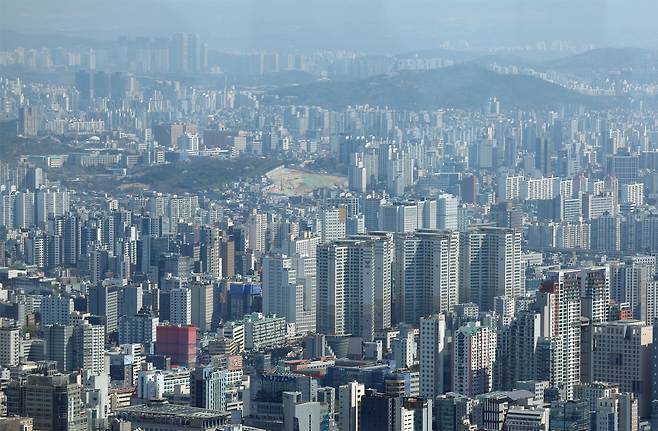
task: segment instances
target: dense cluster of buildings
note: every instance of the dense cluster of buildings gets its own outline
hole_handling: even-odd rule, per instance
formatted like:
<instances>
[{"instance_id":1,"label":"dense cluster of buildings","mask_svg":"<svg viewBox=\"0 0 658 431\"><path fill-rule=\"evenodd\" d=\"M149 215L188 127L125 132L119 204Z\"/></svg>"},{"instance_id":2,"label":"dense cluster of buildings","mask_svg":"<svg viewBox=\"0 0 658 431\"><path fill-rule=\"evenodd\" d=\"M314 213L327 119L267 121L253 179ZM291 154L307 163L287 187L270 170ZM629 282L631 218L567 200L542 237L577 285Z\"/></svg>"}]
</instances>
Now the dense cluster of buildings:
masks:
<instances>
[{"instance_id":1,"label":"dense cluster of buildings","mask_svg":"<svg viewBox=\"0 0 658 431\"><path fill-rule=\"evenodd\" d=\"M140 72L195 73L208 71L207 48L194 35L180 34L168 39L119 40L122 64L115 70L97 68L93 51L80 58L69 52L15 52L0 61L50 64L48 54L71 67L71 85L0 77L0 138L43 147L17 157L0 155L0 429L75 430L113 430L450 431L647 431L658 419L658 344L653 331L658 312L658 132L654 113L642 108L606 112L566 106L557 111L506 109L494 98L480 110L411 111L364 105L339 109L293 105L249 88L142 79ZM239 177L218 190L190 188L177 194L158 189L92 190L84 185L94 175L129 179L153 166L184 170L192 160L235 161L280 159L292 169L339 172L345 177L345 188L314 186L314 192L300 193L267 177ZM261 53L246 66L256 73L306 69L304 58Z\"/></svg>"}]
</instances>

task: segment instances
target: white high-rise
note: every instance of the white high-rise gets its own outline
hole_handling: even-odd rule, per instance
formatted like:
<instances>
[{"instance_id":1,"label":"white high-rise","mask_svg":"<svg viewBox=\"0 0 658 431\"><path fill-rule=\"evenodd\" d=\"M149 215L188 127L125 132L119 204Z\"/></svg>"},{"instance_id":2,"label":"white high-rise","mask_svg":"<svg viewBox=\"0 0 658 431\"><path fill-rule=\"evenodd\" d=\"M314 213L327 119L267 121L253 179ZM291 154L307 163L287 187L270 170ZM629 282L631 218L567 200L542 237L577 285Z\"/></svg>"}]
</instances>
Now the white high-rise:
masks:
<instances>
[{"instance_id":1,"label":"white high-rise","mask_svg":"<svg viewBox=\"0 0 658 431\"><path fill-rule=\"evenodd\" d=\"M74 341L74 357L73 359L75 368L83 368L97 374L105 373L105 327L101 325L93 325L86 323L82 324L74 327L73 333Z\"/></svg>"},{"instance_id":2,"label":"white high-rise","mask_svg":"<svg viewBox=\"0 0 658 431\"><path fill-rule=\"evenodd\" d=\"M371 341L374 337L375 321L376 292L379 290L383 292L390 291L390 277L385 274L388 265L377 266L378 254L383 259L390 254L378 252L379 247L391 247L388 237L376 237L360 236L352 239L338 240L318 247L317 256L317 332L325 334L338 335L352 334ZM385 293L381 305L385 307L384 303ZM380 280L383 286L377 286ZM385 244L377 242L383 240Z\"/></svg>"},{"instance_id":3,"label":"white high-rise","mask_svg":"<svg viewBox=\"0 0 658 431\"><path fill-rule=\"evenodd\" d=\"M456 330L453 340L453 391L470 397L490 392L493 387L493 369L496 356L496 347L497 339L496 332L490 328L476 323L470 323Z\"/></svg>"},{"instance_id":4,"label":"white high-rise","mask_svg":"<svg viewBox=\"0 0 658 431\"><path fill-rule=\"evenodd\" d=\"M644 183L635 183L633 184L623 184L620 186L621 202L624 203L630 203L635 205L640 206L644 204Z\"/></svg>"},{"instance_id":5,"label":"white high-rise","mask_svg":"<svg viewBox=\"0 0 658 431\"><path fill-rule=\"evenodd\" d=\"M561 389L568 399L572 399L574 386L580 382L581 370L581 283L581 270L574 269L549 272L549 280L543 283L538 294L537 303L541 317L541 335L553 342L553 348L550 354L550 384Z\"/></svg>"},{"instance_id":6,"label":"white high-rise","mask_svg":"<svg viewBox=\"0 0 658 431\"><path fill-rule=\"evenodd\" d=\"M271 300L275 302L281 301L281 298L275 298L275 295L284 295L289 297L294 293L295 305L294 314L290 315L277 311L265 312L287 317L288 323L295 323L296 331L300 333L314 332L316 323L316 254L317 246L320 242L320 237L316 236L305 235L299 238L287 237L282 240L282 254L274 254L266 257L263 262L263 281L265 286L272 284L272 288L266 288L264 294L264 310L267 310L265 303ZM294 292L287 291L277 288L278 276L282 281L279 287L283 287L285 279L294 288ZM294 269L294 275L279 274L281 270L289 271ZM289 258L289 263L284 261Z\"/></svg>"},{"instance_id":7,"label":"white high-rise","mask_svg":"<svg viewBox=\"0 0 658 431\"><path fill-rule=\"evenodd\" d=\"M254 253L262 253L265 251L267 226L268 226L267 219L267 214L259 213L255 211L250 215L247 223L248 229L248 246Z\"/></svg>"},{"instance_id":8,"label":"white high-rise","mask_svg":"<svg viewBox=\"0 0 658 431\"><path fill-rule=\"evenodd\" d=\"M414 350L415 344L413 331L408 331L403 334L401 330L399 337L392 340L392 350L396 368L400 369L411 368L414 364Z\"/></svg>"},{"instance_id":9,"label":"white high-rise","mask_svg":"<svg viewBox=\"0 0 658 431\"><path fill-rule=\"evenodd\" d=\"M400 321L416 325L421 317L438 313L452 311L452 307L459 302L459 234L455 232L423 231L407 234L399 234L395 236L395 251L394 272L396 282L394 288L394 307L399 313Z\"/></svg>"},{"instance_id":10,"label":"white high-rise","mask_svg":"<svg viewBox=\"0 0 658 431\"><path fill-rule=\"evenodd\" d=\"M35 198L34 193L29 191L19 192L15 193L14 208L14 228L28 228L34 225L35 206L34 208Z\"/></svg>"},{"instance_id":11,"label":"white high-rise","mask_svg":"<svg viewBox=\"0 0 658 431\"><path fill-rule=\"evenodd\" d=\"M585 268L581 270L581 308L583 316L588 318L594 324L598 324L608 320L611 290L610 271L606 265L601 267L595 267Z\"/></svg>"},{"instance_id":12,"label":"white high-rise","mask_svg":"<svg viewBox=\"0 0 658 431\"><path fill-rule=\"evenodd\" d=\"M437 199L437 224L436 222L437 229L444 230L442 229L457 230L458 228L458 210L459 200L455 196L448 194L440 194Z\"/></svg>"},{"instance_id":13,"label":"white high-rise","mask_svg":"<svg viewBox=\"0 0 658 431\"><path fill-rule=\"evenodd\" d=\"M634 319L643 320L650 324L654 322L648 319L651 292L649 290L650 284L654 274L656 265L654 256L634 256L626 259L616 274L615 279L615 299L621 302L625 302L630 304Z\"/></svg>"},{"instance_id":14,"label":"white high-rise","mask_svg":"<svg viewBox=\"0 0 658 431\"><path fill-rule=\"evenodd\" d=\"M505 296L513 298L521 295L524 291L521 257L521 233L512 229L483 226L471 228L461 234L460 243L460 278L459 282L460 292L459 298L460 302L472 302L476 304L484 311L493 309L495 296Z\"/></svg>"},{"instance_id":15,"label":"white high-rise","mask_svg":"<svg viewBox=\"0 0 658 431\"><path fill-rule=\"evenodd\" d=\"M445 392L444 375L445 343L446 322L443 314L420 318L420 339L419 352L420 374L420 395L432 399Z\"/></svg>"},{"instance_id":16,"label":"white high-rise","mask_svg":"<svg viewBox=\"0 0 658 431\"><path fill-rule=\"evenodd\" d=\"M35 213L36 223L43 226L48 220L49 216L64 216L69 210L70 205L69 200L69 192L66 190L61 191L58 189L42 189L37 192L35 198Z\"/></svg>"},{"instance_id":17,"label":"white high-rise","mask_svg":"<svg viewBox=\"0 0 658 431\"><path fill-rule=\"evenodd\" d=\"M263 258L263 312L267 315L275 314L278 316L285 317L288 323L295 323L296 299L296 271L293 267L292 263L292 259L285 255L268 255Z\"/></svg>"},{"instance_id":18,"label":"white high-rise","mask_svg":"<svg viewBox=\"0 0 658 431\"><path fill-rule=\"evenodd\" d=\"M658 281L653 280L647 283L645 306L644 312L644 316L642 320L649 324L655 321L656 318L658 318Z\"/></svg>"},{"instance_id":19,"label":"white high-rise","mask_svg":"<svg viewBox=\"0 0 658 431\"><path fill-rule=\"evenodd\" d=\"M295 325L297 333L308 333L315 329L315 258L297 256L293 258L280 254L266 255L263 261L263 312L267 315L275 314L281 317L285 317L287 322Z\"/></svg>"},{"instance_id":20,"label":"white high-rise","mask_svg":"<svg viewBox=\"0 0 658 431\"><path fill-rule=\"evenodd\" d=\"M4 327L0 329L0 365L7 367L13 367L18 365L20 360L20 328Z\"/></svg>"},{"instance_id":21,"label":"white high-rise","mask_svg":"<svg viewBox=\"0 0 658 431\"><path fill-rule=\"evenodd\" d=\"M344 431L358 431L359 429L360 409L361 399L365 394L365 385L353 381L345 385L339 386L338 393L339 430Z\"/></svg>"},{"instance_id":22,"label":"white high-rise","mask_svg":"<svg viewBox=\"0 0 658 431\"><path fill-rule=\"evenodd\" d=\"M381 205L379 211L379 226L380 230L390 232L400 233L404 232L409 233L413 232L419 228L419 219L423 221L422 211L424 207L416 202L397 202L395 203L386 203ZM419 206L421 211L419 215Z\"/></svg>"},{"instance_id":23,"label":"white high-rise","mask_svg":"<svg viewBox=\"0 0 658 431\"><path fill-rule=\"evenodd\" d=\"M356 192L365 193L368 180L368 175L366 167L365 167L362 153L356 153L351 155L350 160L350 165L348 169L348 181L349 189Z\"/></svg>"},{"instance_id":24,"label":"white high-rise","mask_svg":"<svg viewBox=\"0 0 658 431\"><path fill-rule=\"evenodd\" d=\"M318 218L318 231L320 235L321 242L326 243L335 240L344 238L346 235L346 231L347 211L346 207L337 207L333 208L323 208Z\"/></svg>"},{"instance_id":25,"label":"white high-rise","mask_svg":"<svg viewBox=\"0 0 658 431\"><path fill-rule=\"evenodd\" d=\"M392 319L392 265L394 250L394 244L392 234L384 232L372 232L366 235L353 236L352 239L360 239L372 241L374 249L374 264L375 268L374 273L375 290L374 299L374 326L376 330L390 328Z\"/></svg>"}]
</instances>

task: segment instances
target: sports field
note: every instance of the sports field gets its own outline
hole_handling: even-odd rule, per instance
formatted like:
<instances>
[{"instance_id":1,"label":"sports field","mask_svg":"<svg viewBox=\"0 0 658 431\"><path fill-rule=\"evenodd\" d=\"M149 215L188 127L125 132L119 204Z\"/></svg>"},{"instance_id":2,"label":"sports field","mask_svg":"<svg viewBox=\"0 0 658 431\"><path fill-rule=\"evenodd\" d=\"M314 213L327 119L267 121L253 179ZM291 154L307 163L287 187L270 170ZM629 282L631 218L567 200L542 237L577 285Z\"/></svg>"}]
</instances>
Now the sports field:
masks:
<instances>
[{"instance_id":1,"label":"sports field","mask_svg":"<svg viewBox=\"0 0 658 431\"><path fill-rule=\"evenodd\" d=\"M345 177L306 171L295 168L278 167L266 174L267 178L272 182L272 186L269 190L270 193L283 194L289 196L295 196L306 195L317 189L327 187L331 188L336 187L344 188L348 185Z\"/></svg>"}]
</instances>

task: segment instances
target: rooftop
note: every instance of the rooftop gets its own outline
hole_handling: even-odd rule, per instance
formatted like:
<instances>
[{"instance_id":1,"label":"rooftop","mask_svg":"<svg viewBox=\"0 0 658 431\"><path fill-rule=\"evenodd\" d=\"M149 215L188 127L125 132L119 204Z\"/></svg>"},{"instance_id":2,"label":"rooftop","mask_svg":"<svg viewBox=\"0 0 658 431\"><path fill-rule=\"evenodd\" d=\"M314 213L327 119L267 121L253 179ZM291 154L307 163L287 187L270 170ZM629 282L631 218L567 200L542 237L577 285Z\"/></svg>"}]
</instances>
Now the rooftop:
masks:
<instances>
[{"instance_id":1,"label":"rooftop","mask_svg":"<svg viewBox=\"0 0 658 431\"><path fill-rule=\"evenodd\" d=\"M225 414L220 412L206 409L182 405L175 405L159 400L155 400L145 404L132 406L124 408L118 410L119 413L126 414L135 414L153 416L169 416L184 417L198 419L210 419L224 416Z\"/></svg>"}]
</instances>

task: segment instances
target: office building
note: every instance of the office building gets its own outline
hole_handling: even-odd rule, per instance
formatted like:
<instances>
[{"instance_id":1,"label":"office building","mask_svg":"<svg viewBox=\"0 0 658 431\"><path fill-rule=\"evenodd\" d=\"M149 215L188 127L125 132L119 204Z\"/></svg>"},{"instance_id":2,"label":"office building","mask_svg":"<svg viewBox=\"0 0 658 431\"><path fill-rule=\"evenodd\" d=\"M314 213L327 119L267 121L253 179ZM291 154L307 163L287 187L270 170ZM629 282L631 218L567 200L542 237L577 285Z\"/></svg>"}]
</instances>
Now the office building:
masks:
<instances>
[{"instance_id":1,"label":"office building","mask_svg":"<svg viewBox=\"0 0 658 431\"><path fill-rule=\"evenodd\" d=\"M217 411L226 411L226 377L227 371L216 369L210 366L198 367L190 374L190 404L194 407Z\"/></svg>"},{"instance_id":2,"label":"office building","mask_svg":"<svg viewBox=\"0 0 658 431\"><path fill-rule=\"evenodd\" d=\"M538 431L549 431L550 427L550 409L539 407L530 408L524 407L517 407L515 406L508 409L503 430L508 431L527 431L531 430Z\"/></svg>"},{"instance_id":3,"label":"office building","mask_svg":"<svg viewBox=\"0 0 658 431\"><path fill-rule=\"evenodd\" d=\"M632 184L637 183L639 168L639 160L638 156L627 154L618 154L609 156L606 160L606 170L607 174L618 179L619 184Z\"/></svg>"},{"instance_id":4,"label":"office building","mask_svg":"<svg viewBox=\"0 0 658 431\"><path fill-rule=\"evenodd\" d=\"M449 194L442 194L437 197L437 214L436 229L443 230L458 230L458 209L459 201L457 197Z\"/></svg>"},{"instance_id":5,"label":"office building","mask_svg":"<svg viewBox=\"0 0 658 431\"><path fill-rule=\"evenodd\" d=\"M70 316L74 309L73 299L69 297L51 295L44 297L41 301L40 314L41 312L41 324L44 325L56 325L54 324L66 325L70 324Z\"/></svg>"},{"instance_id":6,"label":"office building","mask_svg":"<svg viewBox=\"0 0 658 431\"><path fill-rule=\"evenodd\" d=\"M105 371L105 327L101 325L92 325L85 322L74 327L73 332L73 359L75 368L83 368L97 374L101 374Z\"/></svg>"},{"instance_id":7,"label":"office building","mask_svg":"<svg viewBox=\"0 0 658 431\"><path fill-rule=\"evenodd\" d=\"M177 325L186 326L191 324L192 320L192 291L186 287L177 287L170 290L169 294L170 298L169 310L170 308L169 322L173 325Z\"/></svg>"},{"instance_id":8,"label":"office building","mask_svg":"<svg viewBox=\"0 0 658 431\"><path fill-rule=\"evenodd\" d=\"M244 348L251 350L258 350L270 347L278 347L285 344L287 333L286 318L273 315L266 316L261 313L254 313L245 317L243 321L244 329Z\"/></svg>"},{"instance_id":9,"label":"office building","mask_svg":"<svg viewBox=\"0 0 658 431\"><path fill-rule=\"evenodd\" d=\"M247 224L248 228L248 248L256 253L261 253L265 252L266 240L266 233L268 225L267 218L267 214L259 213L254 211L249 217Z\"/></svg>"},{"instance_id":10,"label":"office building","mask_svg":"<svg viewBox=\"0 0 658 431\"><path fill-rule=\"evenodd\" d=\"M190 298L190 321L192 325L196 327L202 332L206 332L210 331L211 327L213 312L214 301L213 300L213 288L212 284L201 281L195 281L189 284ZM171 323L183 324L183 322L173 322Z\"/></svg>"},{"instance_id":11,"label":"office building","mask_svg":"<svg viewBox=\"0 0 658 431\"><path fill-rule=\"evenodd\" d=\"M191 326L161 325L157 327L155 347L155 354L171 357L171 364L190 367L196 363L196 328Z\"/></svg>"},{"instance_id":12,"label":"office building","mask_svg":"<svg viewBox=\"0 0 658 431\"><path fill-rule=\"evenodd\" d=\"M621 220L619 217L608 214L604 214L592 220L591 225L591 246L592 250L604 252L615 252L621 250Z\"/></svg>"},{"instance_id":13,"label":"office building","mask_svg":"<svg viewBox=\"0 0 658 431\"><path fill-rule=\"evenodd\" d=\"M315 279L314 274L309 274L309 278L304 277L304 272L298 276L297 267L298 259L307 260L303 258L292 258L285 255L277 254L265 256L263 260L263 312L268 315L273 314L286 318L287 323L294 324L297 332L302 333L308 332L315 324ZM304 260L300 269L304 270ZM309 263L314 259L308 258Z\"/></svg>"},{"instance_id":14,"label":"office building","mask_svg":"<svg viewBox=\"0 0 658 431\"><path fill-rule=\"evenodd\" d=\"M25 106L18 109L18 131L20 135L27 137L32 137L37 136L39 126L37 108L33 106Z\"/></svg>"},{"instance_id":15,"label":"office building","mask_svg":"<svg viewBox=\"0 0 658 431\"><path fill-rule=\"evenodd\" d=\"M170 404L163 400L154 400L147 403L118 409L116 415L118 420L129 422L133 429L165 429L169 431L214 431L222 428L229 423L229 413L181 405Z\"/></svg>"},{"instance_id":16,"label":"office building","mask_svg":"<svg viewBox=\"0 0 658 431\"><path fill-rule=\"evenodd\" d=\"M88 311L93 315L105 317L105 328L107 335L114 332L118 329L119 296L121 287L113 284L104 284L89 287L88 302Z\"/></svg>"},{"instance_id":17,"label":"office building","mask_svg":"<svg viewBox=\"0 0 658 431\"><path fill-rule=\"evenodd\" d=\"M247 283L233 282L229 284L227 305L228 321L241 320L245 315L263 311L263 292L262 285L258 283Z\"/></svg>"},{"instance_id":18,"label":"office building","mask_svg":"<svg viewBox=\"0 0 658 431\"><path fill-rule=\"evenodd\" d=\"M501 329L498 338L497 344L496 361L494 365L494 390L513 390L519 381L526 381L536 378L536 363L539 359L537 352L538 344L541 333L541 315L532 311L520 311L509 324Z\"/></svg>"},{"instance_id":19,"label":"office building","mask_svg":"<svg viewBox=\"0 0 658 431\"><path fill-rule=\"evenodd\" d=\"M326 414L323 414L321 402L304 401L301 392L282 392L283 416L283 431L320 431L323 425L327 425Z\"/></svg>"},{"instance_id":20,"label":"office building","mask_svg":"<svg viewBox=\"0 0 658 431\"><path fill-rule=\"evenodd\" d=\"M159 319L151 310L145 309L140 311L137 315L131 316L121 316L119 319L119 330L118 332L120 344L141 344L145 346L145 352L149 353L153 353L154 345L156 338L156 333Z\"/></svg>"},{"instance_id":21,"label":"office building","mask_svg":"<svg viewBox=\"0 0 658 431\"><path fill-rule=\"evenodd\" d=\"M74 327L62 325L52 325L44 327L44 337L46 350L45 355L47 360L57 361L57 370L63 373L69 372L74 369L75 358L74 357L75 350Z\"/></svg>"},{"instance_id":22,"label":"office building","mask_svg":"<svg viewBox=\"0 0 658 431\"><path fill-rule=\"evenodd\" d=\"M130 284L132 285L125 286L123 290L122 313L123 316L132 316L137 315L142 308L143 302L143 289L141 284Z\"/></svg>"},{"instance_id":23,"label":"office building","mask_svg":"<svg viewBox=\"0 0 658 431\"><path fill-rule=\"evenodd\" d=\"M34 374L28 375L25 381L13 380L7 390L8 414L29 417L33 420L34 429L38 430L61 431L82 431L87 430L87 418L82 408L81 395L82 387L71 376L64 374L58 374L47 376Z\"/></svg>"},{"instance_id":24,"label":"office building","mask_svg":"<svg viewBox=\"0 0 658 431\"><path fill-rule=\"evenodd\" d=\"M650 416L652 395L651 391L652 375L653 326L639 321L615 321L602 324L593 328L592 377L596 381L619 383L620 390L624 392L631 392L638 398L641 418Z\"/></svg>"}]
</instances>

